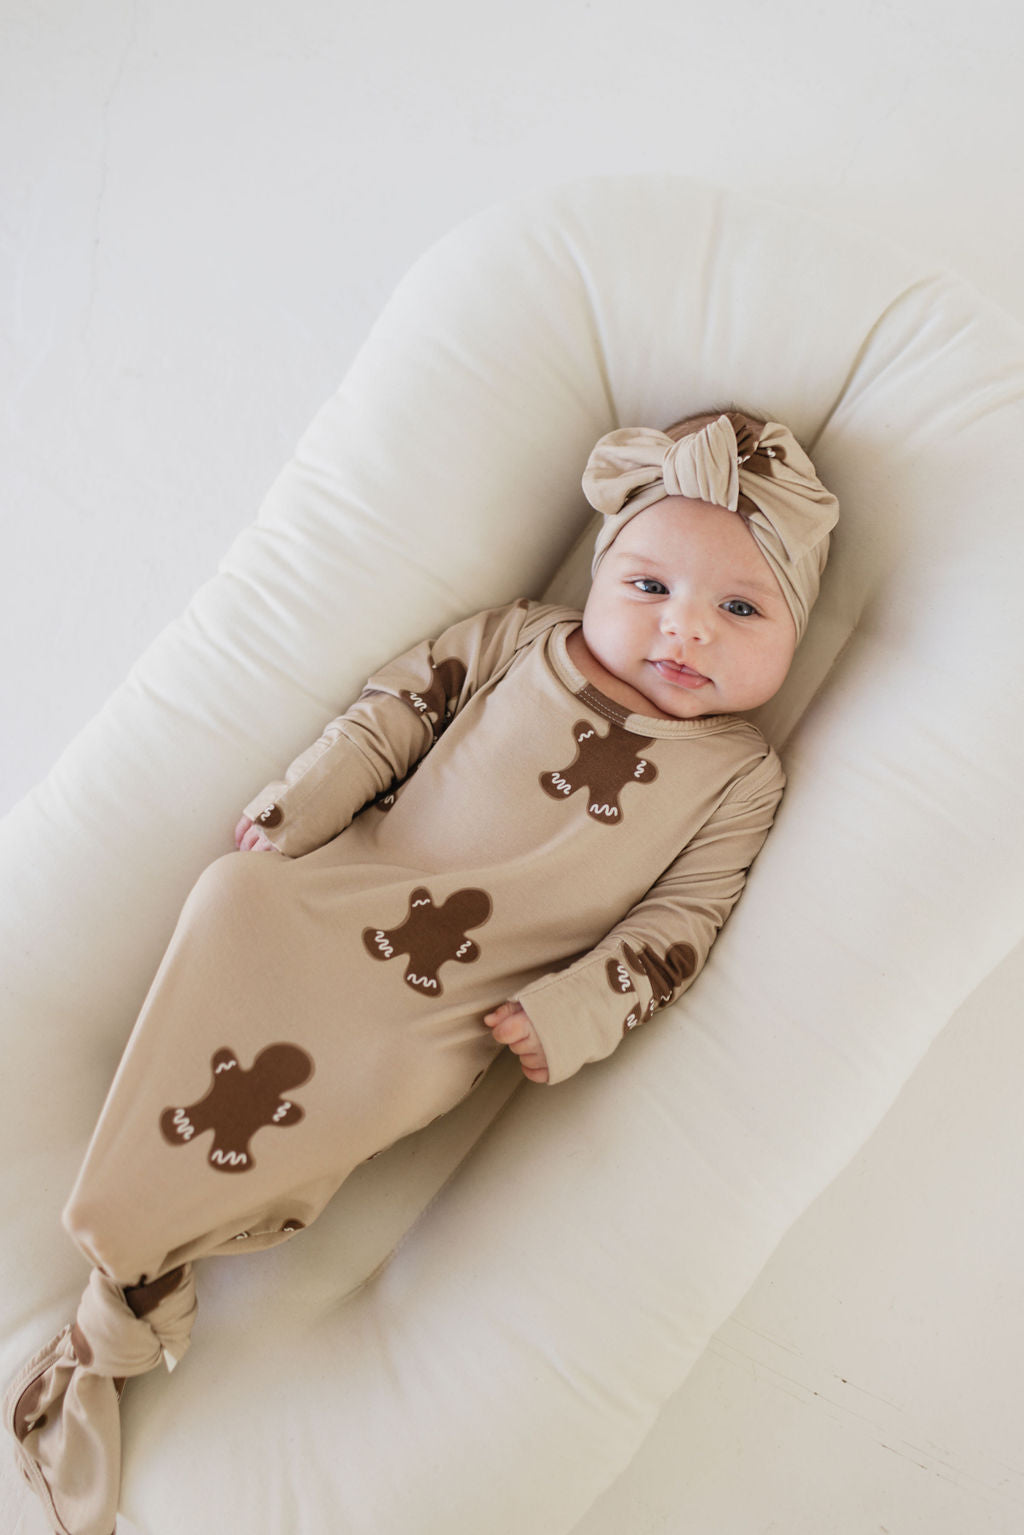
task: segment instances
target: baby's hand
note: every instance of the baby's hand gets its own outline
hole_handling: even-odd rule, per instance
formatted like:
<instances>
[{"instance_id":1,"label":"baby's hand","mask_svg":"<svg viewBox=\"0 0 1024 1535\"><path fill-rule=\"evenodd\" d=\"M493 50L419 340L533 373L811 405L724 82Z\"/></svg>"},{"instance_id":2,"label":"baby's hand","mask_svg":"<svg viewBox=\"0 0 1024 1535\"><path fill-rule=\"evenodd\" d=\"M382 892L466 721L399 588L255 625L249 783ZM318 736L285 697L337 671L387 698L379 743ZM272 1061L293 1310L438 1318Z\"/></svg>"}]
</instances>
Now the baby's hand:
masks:
<instances>
[{"instance_id":1,"label":"baby's hand","mask_svg":"<svg viewBox=\"0 0 1024 1535\"><path fill-rule=\"evenodd\" d=\"M243 815L236 826L234 836L236 848L241 851L253 851L276 850L273 845L259 828L255 827L251 819Z\"/></svg>"},{"instance_id":2,"label":"baby's hand","mask_svg":"<svg viewBox=\"0 0 1024 1535\"><path fill-rule=\"evenodd\" d=\"M547 1059L533 1024L519 1003L505 1002L484 1017L484 1024L491 1029L495 1040L511 1049L520 1059L520 1064L524 1075L533 1082L547 1083L549 1075Z\"/></svg>"}]
</instances>

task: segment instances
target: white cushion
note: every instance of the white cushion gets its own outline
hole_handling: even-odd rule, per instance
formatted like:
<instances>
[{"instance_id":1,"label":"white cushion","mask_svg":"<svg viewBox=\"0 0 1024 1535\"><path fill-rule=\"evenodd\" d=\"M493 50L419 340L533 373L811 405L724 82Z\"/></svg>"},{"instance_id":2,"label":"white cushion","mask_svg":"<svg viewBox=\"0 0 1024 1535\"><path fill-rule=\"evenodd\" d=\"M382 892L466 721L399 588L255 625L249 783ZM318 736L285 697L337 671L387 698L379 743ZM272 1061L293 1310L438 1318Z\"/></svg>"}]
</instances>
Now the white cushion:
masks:
<instances>
[{"instance_id":1,"label":"white cushion","mask_svg":"<svg viewBox=\"0 0 1024 1535\"><path fill-rule=\"evenodd\" d=\"M760 720L783 754L790 782L778 821L704 974L689 994L605 1061L556 1089L524 1087L506 1060L461 1110L358 1171L317 1224L288 1248L204 1266L194 1348L176 1375L134 1382L125 1395L125 1512L149 1535L196 1529L271 1535L297 1529L380 1535L561 1535L629 1461L648 1427L795 1219L859 1148L951 1012L1024 934L1021 696L1024 543L1016 449L1024 428L1024 338L1016 325L960 282L848 229L668 175L592 180L475 218L427 253L402 283L338 392L309 428L254 525L38 789L3 822L4 1138L3 1372L67 1318L86 1275L57 1218L118 1056L187 890L205 863L228 849L238 808L340 710L375 664L465 612L543 589L588 522L578 477L594 439L619 424L665 424L698 407L736 403L790 424L841 501L842 516L818 606L790 679ZM583 596L583 545L554 590Z\"/></svg>"}]
</instances>

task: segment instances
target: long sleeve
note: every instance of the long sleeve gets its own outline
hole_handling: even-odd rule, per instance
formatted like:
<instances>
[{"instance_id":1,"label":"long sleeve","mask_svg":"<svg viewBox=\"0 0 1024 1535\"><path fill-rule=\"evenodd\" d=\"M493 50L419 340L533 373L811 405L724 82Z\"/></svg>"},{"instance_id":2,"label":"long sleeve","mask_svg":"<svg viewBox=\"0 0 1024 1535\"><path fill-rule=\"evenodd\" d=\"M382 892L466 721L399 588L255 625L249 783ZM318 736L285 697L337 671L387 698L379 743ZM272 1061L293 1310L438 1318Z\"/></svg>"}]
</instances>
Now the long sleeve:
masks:
<instances>
[{"instance_id":1,"label":"long sleeve","mask_svg":"<svg viewBox=\"0 0 1024 1535\"><path fill-rule=\"evenodd\" d=\"M646 894L594 948L566 968L545 975L520 990L515 998L524 1008L537 1031L548 1062L550 1085L566 1079L586 1063L609 1055L627 1032L682 995L702 968L716 936L742 891L748 869L768 834L785 782L777 756L771 752L740 782Z\"/></svg>"},{"instance_id":2,"label":"long sleeve","mask_svg":"<svg viewBox=\"0 0 1024 1535\"><path fill-rule=\"evenodd\" d=\"M505 607L483 611L448 628L436 640L423 642L389 662L370 677L361 695L345 713L330 722L318 739L289 765L283 779L270 783L246 804L244 811L281 853L297 857L322 845L341 832L364 806L403 780L443 732L449 722L483 685L501 675L520 648L562 611L523 601Z\"/></svg>"}]
</instances>

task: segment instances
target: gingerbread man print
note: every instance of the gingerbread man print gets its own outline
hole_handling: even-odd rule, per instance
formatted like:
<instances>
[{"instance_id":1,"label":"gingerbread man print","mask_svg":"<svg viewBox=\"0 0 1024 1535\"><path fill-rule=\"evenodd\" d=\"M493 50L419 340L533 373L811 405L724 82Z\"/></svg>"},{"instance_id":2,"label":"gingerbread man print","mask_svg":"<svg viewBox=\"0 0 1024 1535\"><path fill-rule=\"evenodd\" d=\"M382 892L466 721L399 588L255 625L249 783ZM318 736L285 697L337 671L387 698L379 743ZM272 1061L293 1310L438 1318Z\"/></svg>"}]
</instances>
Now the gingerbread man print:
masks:
<instances>
[{"instance_id":1,"label":"gingerbread man print","mask_svg":"<svg viewBox=\"0 0 1024 1535\"><path fill-rule=\"evenodd\" d=\"M182 1146L210 1129L214 1140L206 1158L209 1165L217 1171L239 1173L251 1170L255 1163L249 1143L257 1131L265 1127L291 1127L304 1118L304 1110L281 1094L305 1083L313 1074L313 1061L306 1051L293 1044L275 1043L258 1052L250 1070L243 1070L235 1053L227 1047L216 1050L211 1060L213 1079L205 1097L188 1106L166 1108L159 1119L161 1134L173 1146Z\"/></svg>"},{"instance_id":2,"label":"gingerbread man print","mask_svg":"<svg viewBox=\"0 0 1024 1535\"><path fill-rule=\"evenodd\" d=\"M634 984L627 967L620 962L610 958L606 965L606 978L611 989L617 994L624 997L632 995L634 1002L624 1020L623 1027L623 1035L635 1027L641 1022L641 1011Z\"/></svg>"},{"instance_id":3,"label":"gingerbread man print","mask_svg":"<svg viewBox=\"0 0 1024 1535\"><path fill-rule=\"evenodd\" d=\"M398 697L428 722L436 743L452 720L452 707L462 690L467 674L467 667L457 658L449 658L433 666L430 684L423 693L402 689ZM378 811L385 814L393 807L399 790L410 780L420 764L415 762L403 780L375 798L373 804ZM362 696L371 696L380 690L366 688Z\"/></svg>"},{"instance_id":4,"label":"gingerbread man print","mask_svg":"<svg viewBox=\"0 0 1024 1535\"><path fill-rule=\"evenodd\" d=\"M467 964L480 958L479 945L467 936L468 930L481 926L490 918L492 901L484 890L473 888L456 891L438 908L426 887L417 887L411 894L406 918L399 926L389 930L368 928L363 931L364 946L373 958L384 961L407 956L404 980L412 989L431 996L440 996L444 989L437 971L449 960Z\"/></svg>"},{"instance_id":5,"label":"gingerbread man print","mask_svg":"<svg viewBox=\"0 0 1024 1535\"><path fill-rule=\"evenodd\" d=\"M629 783L651 783L657 778L657 767L636 753L652 745L654 738L639 736L611 723L607 734L602 734L595 723L581 719L572 727L577 756L567 768L540 774L541 788L552 798L569 797L582 788L587 790L587 815L603 824L619 824L623 817L618 797Z\"/></svg>"},{"instance_id":6,"label":"gingerbread man print","mask_svg":"<svg viewBox=\"0 0 1024 1535\"><path fill-rule=\"evenodd\" d=\"M432 667L430 686L422 693L403 689L398 696L418 713L429 718L435 742L447 727L452 717L451 706L458 697L466 680L467 668L459 658L449 658Z\"/></svg>"},{"instance_id":7,"label":"gingerbread man print","mask_svg":"<svg viewBox=\"0 0 1024 1535\"><path fill-rule=\"evenodd\" d=\"M649 1018L656 1008L667 1004L684 981L690 978L696 970L697 958L696 950L688 942L678 942L669 946L664 955L660 955L650 946L645 944L638 954L628 945L623 946L627 961L635 972L646 976L652 989L652 997L648 1012Z\"/></svg>"},{"instance_id":8,"label":"gingerbread man print","mask_svg":"<svg viewBox=\"0 0 1024 1535\"><path fill-rule=\"evenodd\" d=\"M642 1021L650 1019L658 1008L669 1003L680 986L695 973L697 962L696 950L688 942L676 942L669 947L663 956L646 943L638 952L626 943L622 946L627 964L610 958L606 965L606 977L611 990L624 997L632 996L633 1004L624 1020L623 1034L634 1028ZM642 1010L630 970L647 978L652 994L646 1010Z\"/></svg>"}]
</instances>

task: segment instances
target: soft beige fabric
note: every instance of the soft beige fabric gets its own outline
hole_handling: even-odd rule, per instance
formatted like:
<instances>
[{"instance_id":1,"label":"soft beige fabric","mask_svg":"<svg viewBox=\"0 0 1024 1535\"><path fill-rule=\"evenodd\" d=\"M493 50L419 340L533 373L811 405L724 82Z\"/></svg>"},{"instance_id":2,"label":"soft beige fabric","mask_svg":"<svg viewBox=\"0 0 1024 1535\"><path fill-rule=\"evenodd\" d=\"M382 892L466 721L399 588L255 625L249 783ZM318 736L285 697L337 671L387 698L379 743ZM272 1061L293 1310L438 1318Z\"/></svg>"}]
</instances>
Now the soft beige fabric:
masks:
<instances>
[{"instance_id":1,"label":"soft beige fabric","mask_svg":"<svg viewBox=\"0 0 1024 1535\"><path fill-rule=\"evenodd\" d=\"M605 517L594 548L593 570L621 531L639 512L669 496L683 496L741 512L779 583L800 639L805 631L827 558L830 534L838 518L838 501L821 483L809 458L788 428L776 422L757 423L737 413L728 413L681 437L645 427L623 427L603 436L592 451L581 484L589 502Z\"/></svg>"},{"instance_id":2,"label":"soft beige fabric","mask_svg":"<svg viewBox=\"0 0 1024 1535\"><path fill-rule=\"evenodd\" d=\"M7 1419L35 1485L70 1535L107 1535L117 1503L120 1467L117 1401L109 1377L139 1375L188 1346L195 1300L177 1277L204 1254L278 1245L311 1223L353 1168L452 1108L478 1084L498 1051L482 1015L513 995L522 999L542 1040L552 1086L612 1052L629 1033L680 996L697 977L770 826L784 781L777 756L749 721L729 715L683 720L635 716L597 691L570 663L565 640L579 625L579 612L523 601L473 616L378 670L356 702L251 806L256 819L285 852L233 853L211 865L193 889L122 1060L64 1217L70 1233L95 1267L70 1338L16 1379ZM161 1308L139 1320L114 1282L153 1289L166 1274L174 1278ZM45 1401L45 1425L29 1427L23 1403Z\"/></svg>"},{"instance_id":3,"label":"soft beige fabric","mask_svg":"<svg viewBox=\"0 0 1024 1535\"><path fill-rule=\"evenodd\" d=\"M362 816L339 847L356 872L346 881L352 893L387 875L392 912L405 916L398 871L410 864L409 890L433 873L485 888L489 904L486 927L472 933L484 955L446 983L472 1015L511 997L521 1000L541 1036L553 1086L614 1049L626 1030L681 994L699 972L771 824L785 781L778 758L751 723L735 715L672 721L631 714L591 686L570 661L565 642L580 618L564 608L524 603L471 618L377 672L357 703L245 808L278 849L290 855L304 855L340 834L366 799L386 793L424 759L385 816ZM366 1006L386 1008L388 991L371 971ZM336 922L351 900L338 870ZM488 710L466 704L485 685L494 698Z\"/></svg>"},{"instance_id":4,"label":"soft beige fabric","mask_svg":"<svg viewBox=\"0 0 1024 1535\"><path fill-rule=\"evenodd\" d=\"M127 1291L95 1268L78 1307L76 1320L28 1360L8 1386L3 1400L3 1422L12 1439L23 1475L36 1493L56 1535L113 1535L119 1499L121 1446L119 1399L125 1380L150 1371L163 1361L172 1369L188 1350L196 1309L195 1290L190 1264L171 1271L155 1283Z\"/></svg>"}]
</instances>

